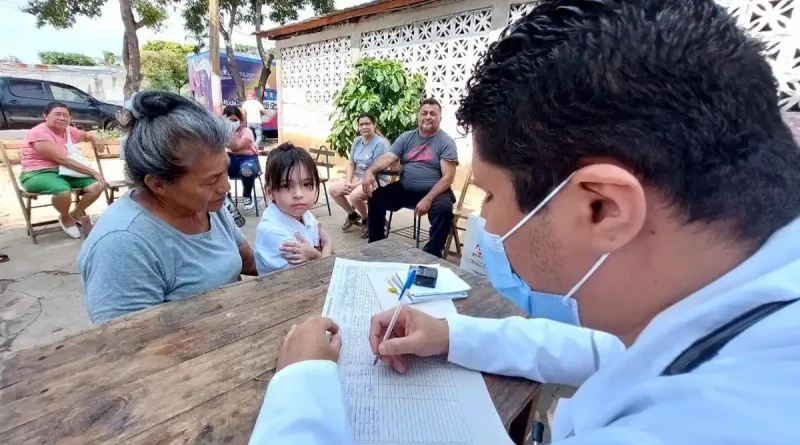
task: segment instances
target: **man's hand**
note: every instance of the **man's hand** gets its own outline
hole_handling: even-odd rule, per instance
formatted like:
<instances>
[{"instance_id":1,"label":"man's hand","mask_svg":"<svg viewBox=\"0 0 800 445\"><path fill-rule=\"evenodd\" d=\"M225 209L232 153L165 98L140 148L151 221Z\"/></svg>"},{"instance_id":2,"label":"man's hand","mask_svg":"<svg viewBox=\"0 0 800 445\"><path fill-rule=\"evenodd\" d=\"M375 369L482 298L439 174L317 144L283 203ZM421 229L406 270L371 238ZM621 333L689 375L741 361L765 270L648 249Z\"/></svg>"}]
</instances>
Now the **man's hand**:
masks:
<instances>
[{"instance_id":1,"label":"man's hand","mask_svg":"<svg viewBox=\"0 0 800 445\"><path fill-rule=\"evenodd\" d=\"M421 200L417 203L415 210L415 214L418 216L423 216L429 212L432 202L433 201L426 197Z\"/></svg>"},{"instance_id":2,"label":"man's hand","mask_svg":"<svg viewBox=\"0 0 800 445\"><path fill-rule=\"evenodd\" d=\"M298 233L294 233L295 237L298 241L289 241L285 242L280 246L279 250L285 253L283 255L291 265L296 265L321 258L322 254L304 238L302 234Z\"/></svg>"},{"instance_id":3,"label":"man's hand","mask_svg":"<svg viewBox=\"0 0 800 445\"><path fill-rule=\"evenodd\" d=\"M376 182L375 177L369 170L365 171L365 172L361 182L362 189L365 196L370 197L372 193L376 187Z\"/></svg>"},{"instance_id":4,"label":"man's hand","mask_svg":"<svg viewBox=\"0 0 800 445\"><path fill-rule=\"evenodd\" d=\"M403 306L400 311L391 336L386 342L382 342L393 315L393 309L377 314L372 318L369 336L369 341L373 353L380 353L382 361L400 373L404 373L407 369L407 359L403 354L411 354L423 357L444 354L449 351L449 328L445 320L438 320L418 310Z\"/></svg>"},{"instance_id":5,"label":"man's hand","mask_svg":"<svg viewBox=\"0 0 800 445\"><path fill-rule=\"evenodd\" d=\"M338 325L329 318L319 317L313 317L298 325L292 326L287 335L281 347L277 361L276 372L294 363L311 360L328 360L338 362L342 342ZM332 334L328 337L328 331Z\"/></svg>"}]
</instances>

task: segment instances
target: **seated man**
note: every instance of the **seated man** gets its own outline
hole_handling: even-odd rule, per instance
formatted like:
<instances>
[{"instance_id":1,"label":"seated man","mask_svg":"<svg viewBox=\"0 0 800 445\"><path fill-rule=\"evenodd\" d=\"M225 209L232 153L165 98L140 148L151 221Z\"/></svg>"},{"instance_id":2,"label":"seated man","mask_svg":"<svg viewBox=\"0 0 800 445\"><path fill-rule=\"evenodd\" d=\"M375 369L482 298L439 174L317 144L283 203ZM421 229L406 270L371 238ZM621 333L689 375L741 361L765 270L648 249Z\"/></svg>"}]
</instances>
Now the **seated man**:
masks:
<instances>
[{"instance_id":1,"label":"seated man","mask_svg":"<svg viewBox=\"0 0 800 445\"><path fill-rule=\"evenodd\" d=\"M369 243L386 238L385 221L387 210L395 211L408 206L416 206L415 215L427 215L431 226L429 243L422 250L441 258L453 219L453 207L455 197L451 189L458 163L456 145L453 139L439 128L441 120L441 105L434 99L430 98L421 101L418 116L418 128L404 133L397 138L390 151L381 156L365 171L362 185L365 195L371 196L368 202L369 223ZM376 189L375 175L387 168L398 160L403 164L403 171L399 181Z\"/></svg>"}]
</instances>

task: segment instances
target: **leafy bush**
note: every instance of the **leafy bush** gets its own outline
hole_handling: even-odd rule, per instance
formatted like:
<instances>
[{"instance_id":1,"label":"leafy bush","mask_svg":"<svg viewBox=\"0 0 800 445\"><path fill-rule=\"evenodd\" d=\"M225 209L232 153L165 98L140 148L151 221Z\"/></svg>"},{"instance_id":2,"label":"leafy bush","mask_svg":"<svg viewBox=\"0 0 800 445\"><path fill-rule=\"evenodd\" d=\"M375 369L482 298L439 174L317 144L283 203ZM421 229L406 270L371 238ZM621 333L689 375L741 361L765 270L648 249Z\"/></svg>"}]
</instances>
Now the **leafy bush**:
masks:
<instances>
[{"instance_id":1,"label":"leafy bush","mask_svg":"<svg viewBox=\"0 0 800 445\"><path fill-rule=\"evenodd\" d=\"M79 53L72 53L52 51L44 51L38 53L40 61L45 64L63 65L82 66L96 66L97 64L93 58Z\"/></svg>"},{"instance_id":2,"label":"leafy bush","mask_svg":"<svg viewBox=\"0 0 800 445\"><path fill-rule=\"evenodd\" d=\"M363 113L370 113L378 119L377 128L391 144L402 132L412 129L416 126L418 107L425 88L424 78L419 74L409 76L399 61L387 60L365 57L355 63L355 75L347 80L340 91L334 97L334 124L327 141L331 148L343 157L347 157L353 141L358 136L357 125L357 117Z\"/></svg>"}]
</instances>

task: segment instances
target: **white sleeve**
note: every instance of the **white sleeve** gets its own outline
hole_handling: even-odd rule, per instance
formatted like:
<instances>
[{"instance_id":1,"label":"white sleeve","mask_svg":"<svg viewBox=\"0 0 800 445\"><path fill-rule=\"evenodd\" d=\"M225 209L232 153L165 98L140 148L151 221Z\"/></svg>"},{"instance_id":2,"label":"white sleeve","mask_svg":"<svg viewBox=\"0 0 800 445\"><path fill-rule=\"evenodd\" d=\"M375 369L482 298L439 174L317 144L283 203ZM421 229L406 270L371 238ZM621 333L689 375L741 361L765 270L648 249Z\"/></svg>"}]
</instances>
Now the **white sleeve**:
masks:
<instances>
[{"instance_id":1,"label":"white sleeve","mask_svg":"<svg viewBox=\"0 0 800 445\"><path fill-rule=\"evenodd\" d=\"M553 383L579 386L603 365L613 360L626 349L620 340L612 335L598 331L569 325L542 318L528 319L517 317L502 319L490 319L476 318L460 315L447 316L449 328L449 361L467 368L501 375L522 377L544 383Z\"/></svg>"},{"instance_id":2,"label":"white sleeve","mask_svg":"<svg viewBox=\"0 0 800 445\"><path fill-rule=\"evenodd\" d=\"M349 422L348 411L340 383L337 364L331 361L317 360L296 363L285 368L275 374L270 383L253 432L248 445L271 445L275 444L314 445L330 444L345 445L352 444L353 436Z\"/></svg>"},{"instance_id":3,"label":"white sleeve","mask_svg":"<svg viewBox=\"0 0 800 445\"><path fill-rule=\"evenodd\" d=\"M261 275L290 267L288 261L282 256L282 252L279 249L282 244L287 241L297 241L291 232L280 227L270 226L266 224L259 224L257 230L254 250L257 272Z\"/></svg>"}]
</instances>

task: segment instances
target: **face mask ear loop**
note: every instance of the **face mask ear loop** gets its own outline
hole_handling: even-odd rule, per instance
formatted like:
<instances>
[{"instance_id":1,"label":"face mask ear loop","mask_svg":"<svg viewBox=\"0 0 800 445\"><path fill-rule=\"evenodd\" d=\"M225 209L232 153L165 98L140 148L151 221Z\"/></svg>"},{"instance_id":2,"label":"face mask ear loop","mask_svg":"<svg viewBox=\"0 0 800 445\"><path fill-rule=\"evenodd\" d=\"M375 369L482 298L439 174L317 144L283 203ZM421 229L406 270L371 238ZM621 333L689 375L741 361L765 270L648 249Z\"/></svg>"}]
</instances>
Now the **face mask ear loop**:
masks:
<instances>
[{"instance_id":1,"label":"face mask ear loop","mask_svg":"<svg viewBox=\"0 0 800 445\"><path fill-rule=\"evenodd\" d=\"M564 299L568 299L572 297L582 286L596 271L605 261L608 258L609 254L603 254L600 258L593 266L584 276L564 297Z\"/></svg>"},{"instance_id":2,"label":"face mask ear loop","mask_svg":"<svg viewBox=\"0 0 800 445\"><path fill-rule=\"evenodd\" d=\"M504 241L515 232L522 226L527 222L542 208L564 187L565 187L575 174L574 171L569 177L556 187L530 212L508 232L502 237L501 236L501 241Z\"/></svg>"}]
</instances>

